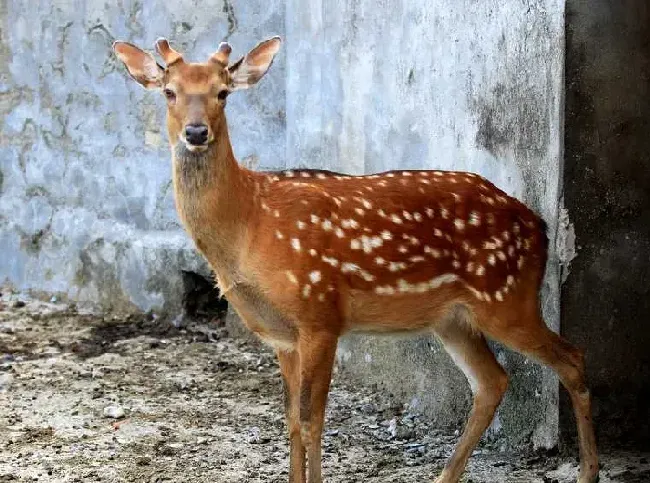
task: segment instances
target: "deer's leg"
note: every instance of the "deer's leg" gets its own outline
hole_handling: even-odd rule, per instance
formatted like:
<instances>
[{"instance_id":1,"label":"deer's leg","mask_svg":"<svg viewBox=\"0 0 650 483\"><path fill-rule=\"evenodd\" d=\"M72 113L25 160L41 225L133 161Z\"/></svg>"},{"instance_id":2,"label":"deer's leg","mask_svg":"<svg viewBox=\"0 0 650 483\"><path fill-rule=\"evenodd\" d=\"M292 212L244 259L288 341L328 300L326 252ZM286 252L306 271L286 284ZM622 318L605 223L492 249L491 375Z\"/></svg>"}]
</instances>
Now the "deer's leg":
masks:
<instances>
[{"instance_id":1,"label":"deer's leg","mask_svg":"<svg viewBox=\"0 0 650 483\"><path fill-rule=\"evenodd\" d=\"M494 337L510 347L545 364L554 369L563 385L569 393L574 410L577 425L580 451L580 471L578 483L594 483L598 480L599 470L598 455L592 420L590 394L585 379L584 357L582 351L577 348L547 327L542 319L538 317L534 329L522 328L509 328L495 333Z\"/></svg>"},{"instance_id":2,"label":"deer's leg","mask_svg":"<svg viewBox=\"0 0 650 483\"><path fill-rule=\"evenodd\" d=\"M463 321L451 320L440 327L436 327L436 334L458 367L464 372L473 393L473 405L464 431L452 455L440 476L436 479L436 483L453 483L458 482L465 468L470 455L491 422L506 390L508 381L507 375L497 361L488 346L482 334L474 331Z\"/></svg>"},{"instance_id":3,"label":"deer's leg","mask_svg":"<svg viewBox=\"0 0 650 483\"><path fill-rule=\"evenodd\" d=\"M299 345L300 359L300 419L302 440L307 449L308 469L308 483L321 483L321 438L324 422L325 409L327 400L338 337L331 333L317 333L301 334Z\"/></svg>"},{"instance_id":4,"label":"deer's leg","mask_svg":"<svg viewBox=\"0 0 650 483\"><path fill-rule=\"evenodd\" d=\"M277 353L283 379L285 411L287 420L290 444L290 460L289 479L290 483L304 483L306 475L305 470L305 449L301 437L300 414L300 362L298 351L295 350L291 352L279 351Z\"/></svg>"}]
</instances>

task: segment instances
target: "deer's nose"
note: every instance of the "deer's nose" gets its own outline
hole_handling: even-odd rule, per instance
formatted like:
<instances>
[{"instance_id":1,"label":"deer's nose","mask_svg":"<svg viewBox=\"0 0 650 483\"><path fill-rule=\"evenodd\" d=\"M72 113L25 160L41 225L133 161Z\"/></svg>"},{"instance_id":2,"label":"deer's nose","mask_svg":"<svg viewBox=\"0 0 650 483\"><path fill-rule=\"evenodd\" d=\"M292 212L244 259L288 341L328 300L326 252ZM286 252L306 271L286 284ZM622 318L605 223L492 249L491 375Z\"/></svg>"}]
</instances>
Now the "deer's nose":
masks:
<instances>
[{"instance_id":1,"label":"deer's nose","mask_svg":"<svg viewBox=\"0 0 650 483\"><path fill-rule=\"evenodd\" d=\"M188 143L198 146L202 145L206 143L208 138L208 129L207 125L203 124L188 124L185 129L185 137Z\"/></svg>"}]
</instances>

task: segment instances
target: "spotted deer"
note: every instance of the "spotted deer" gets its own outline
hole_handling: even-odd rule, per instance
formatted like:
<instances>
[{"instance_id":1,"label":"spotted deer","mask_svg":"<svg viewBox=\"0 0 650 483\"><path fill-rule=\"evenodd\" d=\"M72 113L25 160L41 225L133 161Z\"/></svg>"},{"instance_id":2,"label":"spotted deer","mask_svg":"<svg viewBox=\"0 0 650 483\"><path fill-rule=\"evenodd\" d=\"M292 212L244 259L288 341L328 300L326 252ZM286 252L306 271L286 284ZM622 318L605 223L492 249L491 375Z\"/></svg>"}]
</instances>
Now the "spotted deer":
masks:
<instances>
[{"instance_id":1,"label":"spotted deer","mask_svg":"<svg viewBox=\"0 0 650 483\"><path fill-rule=\"evenodd\" d=\"M337 341L346 332L385 333L410 332L435 334L468 380L473 394L473 407L457 447L436 482L458 482L472 451L490 423L506 389L508 377L485 342L488 337L552 367L571 396L577 421L581 461L578 483L594 483L598 477L598 458L591 417L590 396L585 383L582 352L548 328L540 316L539 291L547 259L546 225L535 213L485 179L473 173L432 170L406 170L354 176L321 170L252 171L239 165L231 148L225 114L226 101L231 92L251 87L265 75L280 47L281 39L275 37L260 43L237 62L229 63L231 47L223 42L206 63L189 63L162 38L155 46L166 67L158 65L153 55L125 42L114 43L115 53L138 84L163 92L167 103L167 128L171 150L176 207L183 225L213 269L220 287L247 327L276 350L285 387L286 412L290 444L290 482L321 482L321 436Z\"/></svg>"}]
</instances>

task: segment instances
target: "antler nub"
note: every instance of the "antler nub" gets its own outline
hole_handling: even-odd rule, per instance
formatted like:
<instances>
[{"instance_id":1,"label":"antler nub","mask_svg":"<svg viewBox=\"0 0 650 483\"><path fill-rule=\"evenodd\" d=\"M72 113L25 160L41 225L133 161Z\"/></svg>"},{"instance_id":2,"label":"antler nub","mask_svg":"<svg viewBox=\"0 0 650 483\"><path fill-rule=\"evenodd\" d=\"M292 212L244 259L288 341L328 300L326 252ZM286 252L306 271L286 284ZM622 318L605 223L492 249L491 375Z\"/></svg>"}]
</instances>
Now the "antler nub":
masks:
<instances>
[{"instance_id":1,"label":"antler nub","mask_svg":"<svg viewBox=\"0 0 650 483\"><path fill-rule=\"evenodd\" d=\"M229 56L232 50L231 46L226 42L221 42L216 52L211 56L211 60L213 60L227 66L229 61Z\"/></svg>"},{"instance_id":2,"label":"antler nub","mask_svg":"<svg viewBox=\"0 0 650 483\"><path fill-rule=\"evenodd\" d=\"M162 58L166 64L168 66L176 62L183 60L182 55L174 49L170 47L169 42L164 38L160 38L156 41L155 46L157 51Z\"/></svg>"}]
</instances>

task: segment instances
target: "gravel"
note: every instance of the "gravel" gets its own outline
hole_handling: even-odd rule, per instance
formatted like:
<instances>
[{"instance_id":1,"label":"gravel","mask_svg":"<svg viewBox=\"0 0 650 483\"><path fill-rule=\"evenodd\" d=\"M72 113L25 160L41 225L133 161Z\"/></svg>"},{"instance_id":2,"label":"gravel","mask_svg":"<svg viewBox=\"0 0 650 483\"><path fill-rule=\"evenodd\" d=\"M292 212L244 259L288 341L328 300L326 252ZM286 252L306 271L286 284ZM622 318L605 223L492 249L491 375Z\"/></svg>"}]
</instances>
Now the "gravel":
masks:
<instances>
[{"instance_id":1,"label":"gravel","mask_svg":"<svg viewBox=\"0 0 650 483\"><path fill-rule=\"evenodd\" d=\"M229 338L220 322L187 322L177 327L162 317L140 316L121 317L89 315L60 303L20 300L6 294L0 298L0 481L86 482L163 482L228 483L287 482L288 453L282 409L280 377L274 354L261 346ZM452 450L459 431L437 429L427 417L414 413L385 394L362 388L334 375L323 440L325 482L413 483L434 480ZM574 481L577 470L575 455L501 453L496 444L485 440L473 455L463 482L541 483ZM650 454L606 452L600 482L650 482Z\"/></svg>"}]
</instances>

